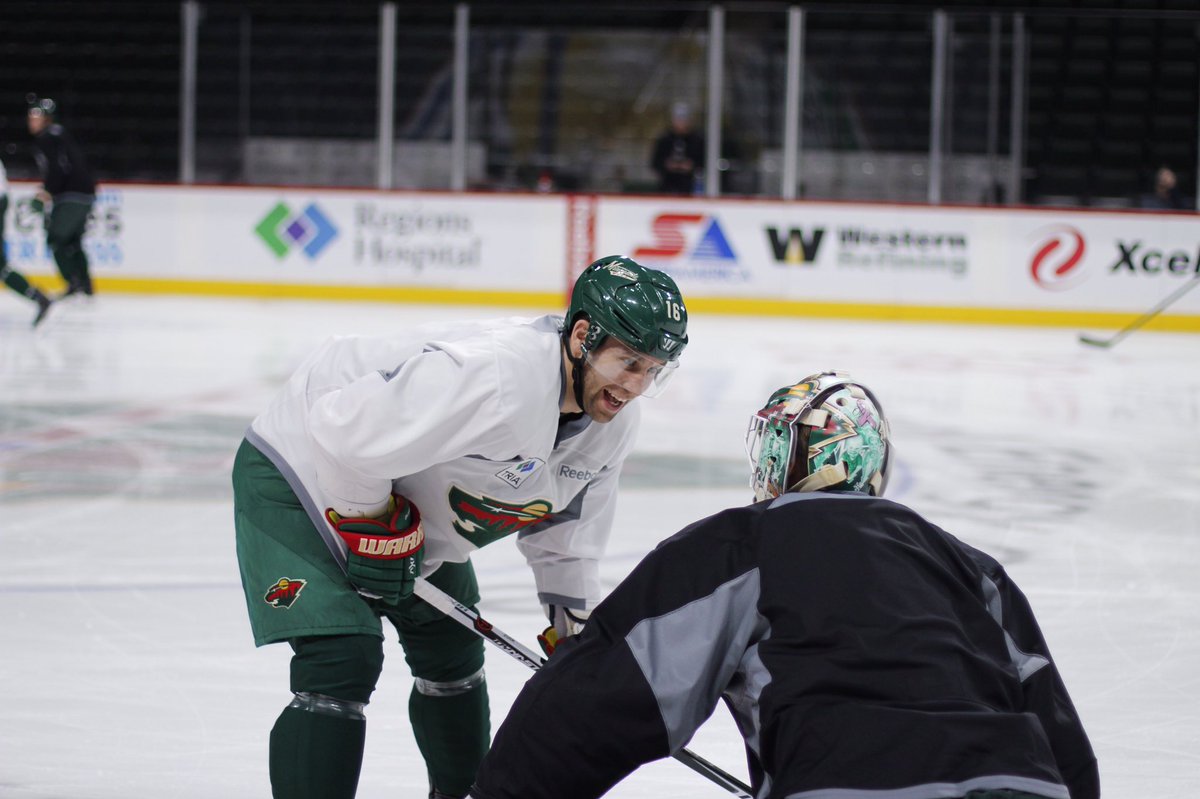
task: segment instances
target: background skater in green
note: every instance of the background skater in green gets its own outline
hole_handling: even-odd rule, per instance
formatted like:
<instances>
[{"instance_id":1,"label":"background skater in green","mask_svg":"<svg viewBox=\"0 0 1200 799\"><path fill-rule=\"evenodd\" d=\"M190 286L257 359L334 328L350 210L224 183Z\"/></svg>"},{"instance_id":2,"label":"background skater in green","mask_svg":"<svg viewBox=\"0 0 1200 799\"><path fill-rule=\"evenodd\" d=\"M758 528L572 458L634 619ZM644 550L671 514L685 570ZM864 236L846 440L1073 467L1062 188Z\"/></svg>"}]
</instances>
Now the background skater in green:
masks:
<instances>
[{"instance_id":1,"label":"background skater in green","mask_svg":"<svg viewBox=\"0 0 1200 799\"><path fill-rule=\"evenodd\" d=\"M67 286L64 296L78 294L93 295L93 288L87 256L82 243L88 217L95 198L96 187L81 149L64 127L55 120L57 107L54 101L30 95L27 119L29 131L34 138L34 151L43 184L36 201L40 207L53 203L46 218L47 241L59 271Z\"/></svg>"},{"instance_id":2,"label":"background skater in green","mask_svg":"<svg viewBox=\"0 0 1200 799\"><path fill-rule=\"evenodd\" d=\"M0 160L0 278L9 288L36 303L38 307L33 323L35 327L43 321L52 303L47 296L38 289L30 284L24 276L9 267L4 242L5 217L8 205L8 188L6 171L3 162Z\"/></svg>"},{"instance_id":3,"label":"background skater in green","mask_svg":"<svg viewBox=\"0 0 1200 799\"><path fill-rule=\"evenodd\" d=\"M512 538L533 570L537 592L551 625L543 636L548 643L579 631L603 596L597 567L611 531L619 472L634 442L639 415L636 397L658 393L687 343L687 314L678 288L668 275L615 255L589 265L576 283L567 316L430 325L390 337L333 339L303 363L267 410L255 419L235 459L233 478L238 560L256 644L287 641L293 650L290 686L294 699L277 720L269 738L272 793L281 799L347 799L356 793L365 740L365 710L384 665L383 618L395 627L414 681L408 714L429 775L431 797L464 797L491 741L482 640L411 594L418 575L470 606L480 599L469 553L500 538Z\"/></svg>"}]
</instances>

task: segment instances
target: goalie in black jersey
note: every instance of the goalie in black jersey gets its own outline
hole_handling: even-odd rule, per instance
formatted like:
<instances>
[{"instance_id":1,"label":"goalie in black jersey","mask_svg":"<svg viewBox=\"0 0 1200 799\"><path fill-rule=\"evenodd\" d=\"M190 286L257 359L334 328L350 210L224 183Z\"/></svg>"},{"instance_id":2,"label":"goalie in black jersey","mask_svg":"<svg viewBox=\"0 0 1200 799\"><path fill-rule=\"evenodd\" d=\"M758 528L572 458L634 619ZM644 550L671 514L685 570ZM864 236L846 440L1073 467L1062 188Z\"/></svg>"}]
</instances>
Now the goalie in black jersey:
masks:
<instances>
[{"instance_id":1,"label":"goalie in black jersey","mask_svg":"<svg viewBox=\"0 0 1200 799\"><path fill-rule=\"evenodd\" d=\"M892 457L885 415L870 390L842 374L827 371L776 391L751 421L747 441L757 502L703 519L656 547L595 611L583 633L567 640L522 690L479 771L471 796L482 799L600 796L640 765L680 750L723 698L744 737L753 792L760 799L892 799L1005 798L1094 799L1100 792L1094 753L1026 599L998 562L938 528L908 508L882 498Z\"/></svg>"}]
</instances>

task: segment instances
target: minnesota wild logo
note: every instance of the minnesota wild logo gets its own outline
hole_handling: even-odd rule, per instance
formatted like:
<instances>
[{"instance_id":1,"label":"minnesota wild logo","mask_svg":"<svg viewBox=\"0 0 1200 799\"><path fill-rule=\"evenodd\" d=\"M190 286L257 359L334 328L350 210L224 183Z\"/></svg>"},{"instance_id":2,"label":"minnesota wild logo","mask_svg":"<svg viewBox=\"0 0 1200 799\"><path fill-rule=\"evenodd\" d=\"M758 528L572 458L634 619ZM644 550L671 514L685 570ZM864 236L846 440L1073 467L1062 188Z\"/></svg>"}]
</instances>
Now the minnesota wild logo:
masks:
<instances>
[{"instance_id":1,"label":"minnesota wild logo","mask_svg":"<svg viewBox=\"0 0 1200 799\"><path fill-rule=\"evenodd\" d=\"M482 546L516 532L526 527L552 518L552 504L546 500L536 499L524 504L508 503L488 497L469 494L456 486L451 486L448 496L448 502L455 517L453 524L454 530L477 546Z\"/></svg>"},{"instance_id":2,"label":"minnesota wild logo","mask_svg":"<svg viewBox=\"0 0 1200 799\"><path fill-rule=\"evenodd\" d=\"M264 596L264 601L272 607L289 609L298 597L301 591L306 585L306 581L302 579L282 577L268 589Z\"/></svg>"}]
</instances>

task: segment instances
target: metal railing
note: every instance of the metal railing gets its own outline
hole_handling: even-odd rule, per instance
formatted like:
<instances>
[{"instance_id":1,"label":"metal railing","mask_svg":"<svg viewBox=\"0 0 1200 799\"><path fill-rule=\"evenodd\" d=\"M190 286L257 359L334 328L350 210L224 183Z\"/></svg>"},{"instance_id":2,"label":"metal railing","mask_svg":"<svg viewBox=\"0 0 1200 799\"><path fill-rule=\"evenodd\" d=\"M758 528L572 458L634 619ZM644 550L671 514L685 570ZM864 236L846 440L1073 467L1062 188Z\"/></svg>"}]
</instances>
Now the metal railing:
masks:
<instances>
[{"instance_id":1,"label":"metal railing","mask_svg":"<svg viewBox=\"0 0 1200 799\"><path fill-rule=\"evenodd\" d=\"M132 176L198 182L434 189L659 192L649 161L651 148L676 106L687 105L708 166L694 183L694 195L897 201L1133 205L1157 165L1173 165L1191 196L1200 184L1200 77L1191 30L1200 12L1051 10L1001 14L985 6L918 7L913 4L629 4L556 11L563 4L507 3L503 15L489 5L384 2L367 6L288 5L287 9L211 0L181 0L179 17L178 124L160 128L177 141L175 169L145 159ZM125 177L137 153L114 120L88 128L102 178ZM84 120L106 113L102 98L71 88ZM149 148L164 119L148 105L138 133ZM1070 108L1074 86L1086 89L1092 105ZM106 66L94 79L100 86L121 67ZM119 47L120 24L100 46ZM1125 73L1145 76L1141 84L1121 84ZM91 77L77 69L73 88Z\"/></svg>"}]
</instances>

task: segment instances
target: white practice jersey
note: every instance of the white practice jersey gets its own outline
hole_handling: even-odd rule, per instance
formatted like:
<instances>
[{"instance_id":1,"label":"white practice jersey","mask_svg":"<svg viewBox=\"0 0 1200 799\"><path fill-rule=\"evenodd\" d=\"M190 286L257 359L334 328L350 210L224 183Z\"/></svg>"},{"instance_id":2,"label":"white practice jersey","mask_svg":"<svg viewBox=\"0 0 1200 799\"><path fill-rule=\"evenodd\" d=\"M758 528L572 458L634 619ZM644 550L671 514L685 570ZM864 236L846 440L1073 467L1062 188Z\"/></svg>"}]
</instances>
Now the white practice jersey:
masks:
<instances>
[{"instance_id":1,"label":"white practice jersey","mask_svg":"<svg viewBox=\"0 0 1200 799\"><path fill-rule=\"evenodd\" d=\"M425 575L445 562L465 562L473 550L511 534L533 569L541 603L591 610L603 597L597 571L612 525L619 469L633 445L640 411L634 402L607 424L594 423L587 415L560 425L560 408L566 385L560 346L561 317L548 317L423 326L393 337L341 337L330 340L301 365L271 405L252 424L246 437L282 471L340 563L345 561L345 545L324 519L326 507L350 515L378 514L392 490L410 499L421 512L426 538Z\"/></svg>"}]
</instances>

